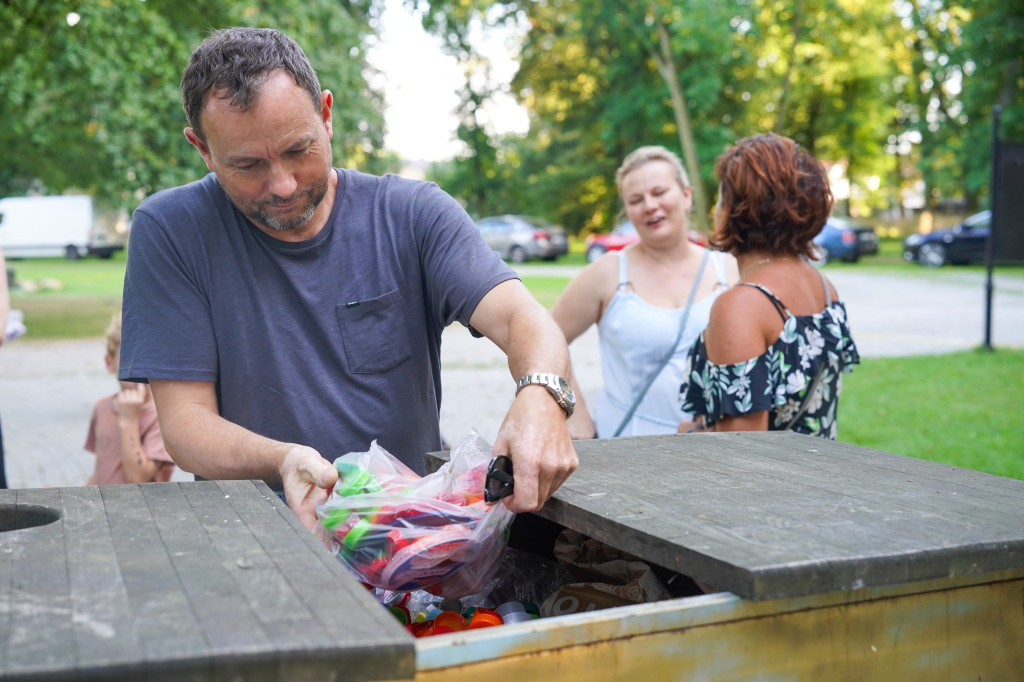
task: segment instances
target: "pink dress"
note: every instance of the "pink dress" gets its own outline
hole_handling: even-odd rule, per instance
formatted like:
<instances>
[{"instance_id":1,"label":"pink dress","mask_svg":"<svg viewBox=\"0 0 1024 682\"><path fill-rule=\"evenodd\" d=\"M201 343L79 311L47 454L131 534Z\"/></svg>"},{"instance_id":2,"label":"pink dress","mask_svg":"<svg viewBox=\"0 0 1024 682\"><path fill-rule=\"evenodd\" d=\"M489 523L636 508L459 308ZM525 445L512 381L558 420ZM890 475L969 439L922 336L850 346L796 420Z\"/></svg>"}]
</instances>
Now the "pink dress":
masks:
<instances>
[{"instance_id":1,"label":"pink dress","mask_svg":"<svg viewBox=\"0 0 1024 682\"><path fill-rule=\"evenodd\" d=\"M94 408L84 449L97 455L94 479L97 485L128 483L121 461L120 431L117 414L113 407L114 395L98 400ZM143 405L139 417L139 429L142 446L150 460L174 463L163 444L154 403L150 400ZM174 467L160 467L153 481L164 482L171 480Z\"/></svg>"}]
</instances>

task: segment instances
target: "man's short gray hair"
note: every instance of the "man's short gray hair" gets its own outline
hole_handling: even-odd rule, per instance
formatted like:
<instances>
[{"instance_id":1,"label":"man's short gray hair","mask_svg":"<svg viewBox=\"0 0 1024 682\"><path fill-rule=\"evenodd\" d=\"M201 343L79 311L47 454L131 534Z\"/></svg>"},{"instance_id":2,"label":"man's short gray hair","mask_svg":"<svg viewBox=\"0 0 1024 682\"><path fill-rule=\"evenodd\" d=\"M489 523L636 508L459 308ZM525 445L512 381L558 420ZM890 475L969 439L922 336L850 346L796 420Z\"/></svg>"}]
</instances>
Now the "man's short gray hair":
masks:
<instances>
[{"instance_id":1,"label":"man's short gray hair","mask_svg":"<svg viewBox=\"0 0 1024 682\"><path fill-rule=\"evenodd\" d=\"M293 40L279 31L269 28L235 27L214 31L195 49L183 73L181 81L182 102L188 122L200 140L205 140L201 120L201 114L207 95L212 93L218 98L229 101L232 107L243 113L258 104L264 83L273 72L281 69L292 76L296 83L308 93L315 108L319 110L321 89L318 77L300 46Z\"/></svg>"}]
</instances>

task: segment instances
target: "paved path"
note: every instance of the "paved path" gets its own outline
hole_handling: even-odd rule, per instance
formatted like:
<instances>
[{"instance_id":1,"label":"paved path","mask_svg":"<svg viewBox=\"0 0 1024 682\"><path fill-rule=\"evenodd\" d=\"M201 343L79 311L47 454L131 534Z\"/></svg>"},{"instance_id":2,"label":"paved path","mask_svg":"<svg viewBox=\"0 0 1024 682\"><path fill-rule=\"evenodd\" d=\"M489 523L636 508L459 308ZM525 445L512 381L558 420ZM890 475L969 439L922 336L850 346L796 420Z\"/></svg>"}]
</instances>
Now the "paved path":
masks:
<instances>
[{"instance_id":1,"label":"paved path","mask_svg":"<svg viewBox=\"0 0 1024 682\"><path fill-rule=\"evenodd\" d=\"M8 480L12 487L62 487L82 484L90 475L95 459L82 448L94 401L116 389L116 383L103 366L103 339L63 341L31 341L31 335L0 347L0 401ZM854 337L864 357L943 353L978 347L984 339L984 276L972 272L913 273L906 276L860 273L850 268L826 272L848 305ZM503 354L485 339L474 339L458 324L445 332L442 348L443 402L441 412L442 431L450 441L474 427L488 440L493 440L505 411L512 400L514 387ZM1024 278L999 277L997 270L993 320L993 344L997 347L1024 348ZM591 397L601 384L596 332L593 328L571 346L573 361L585 395ZM538 274L572 274L562 266L535 266L529 269ZM177 479L188 480L190 475L178 472Z\"/></svg>"}]
</instances>

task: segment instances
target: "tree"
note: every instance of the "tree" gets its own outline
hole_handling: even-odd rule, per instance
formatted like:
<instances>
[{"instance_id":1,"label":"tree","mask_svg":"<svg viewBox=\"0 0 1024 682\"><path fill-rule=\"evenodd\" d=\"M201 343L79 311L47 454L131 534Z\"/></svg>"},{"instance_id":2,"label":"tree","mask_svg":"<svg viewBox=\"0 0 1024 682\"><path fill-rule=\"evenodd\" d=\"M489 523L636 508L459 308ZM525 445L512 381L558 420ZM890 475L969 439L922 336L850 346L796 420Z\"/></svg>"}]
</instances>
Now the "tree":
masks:
<instances>
[{"instance_id":1,"label":"tree","mask_svg":"<svg viewBox=\"0 0 1024 682\"><path fill-rule=\"evenodd\" d=\"M962 191L975 205L989 196L991 177L991 149L993 108L998 104L1002 109L1000 138L1024 143L1024 49L1024 4L1011 0L971 0L963 4L972 16L962 29L963 40L952 55L952 61L959 63L964 76L962 90L958 99L963 111L959 113L964 132L964 153L959 157Z\"/></svg>"},{"instance_id":2,"label":"tree","mask_svg":"<svg viewBox=\"0 0 1024 682\"><path fill-rule=\"evenodd\" d=\"M614 185L614 171L626 153L644 144L663 144L680 152L682 121L696 114L693 150L685 156L701 158L691 180L702 191L710 181L712 163L724 140L708 123L720 90L720 52L712 47L709 36L728 42L728 25L716 32L695 26L675 38L682 46L664 48L657 25L682 21L682 15L667 5L657 5L658 23L646 7L589 0L474 4L480 17L500 6L502 17L514 16L529 25L520 54L520 70L512 85L517 97L530 110L531 130L527 139L503 139L503 160L519 163L509 180L520 188L514 194L532 211L560 221L573 231L609 228L620 206ZM445 18L424 23L429 27L459 34L467 25L458 18L468 3L431 2L430 9ZM680 82L695 83L696 96L684 104L671 70L676 69L675 59L662 59L667 51L692 57L678 75ZM467 173L477 182L476 192L502 196L490 181L506 175L498 169L489 174ZM479 135L470 153L475 160L488 157L487 144L497 140ZM714 13L717 3L698 0L700 12ZM466 198L466 187L446 184L451 191ZM469 165L469 157L455 163ZM448 173L446 181L459 177Z\"/></svg>"},{"instance_id":3,"label":"tree","mask_svg":"<svg viewBox=\"0 0 1024 682\"><path fill-rule=\"evenodd\" d=\"M128 3L97 0L41 0L34 2L0 4L0 25L8 27L0 38L0 139L7 161L0 170L0 195L19 194L34 188L57 194L72 189L92 194L100 203L129 208L153 191L200 177L207 169L180 131L186 126L177 85L190 53L211 26L249 25L278 27L302 44L326 87L335 93L335 153L342 163L368 166L378 156L383 140L382 98L368 88L364 76L363 41L369 30L370 3L343 3L321 0L257 3L235 1L186 3L163 0Z\"/></svg>"},{"instance_id":4,"label":"tree","mask_svg":"<svg viewBox=\"0 0 1024 682\"><path fill-rule=\"evenodd\" d=\"M914 53L911 86L906 89L906 126L919 140L919 170L926 183L928 204L933 206L942 199L963 198L971 210L980 207L988 197L991 169L992 111L997 104L1003 107L1003 127L1000 135L1007 139L1024 140L1024 55L1020 48L1024 38L1024 6L1014 0L965 0L961 2L945 2L941 0L908 0L902 7L902 15Z\"/></svg>"},{"instance_id":5,"label":"tree","mask_svg":"<svg viewBox=\"0 0 1024 682\"><path fill-rule=\"evenodd\" d=\"M975 201L987 193L992 104L1004 105L1004 137L1022 140L1024 8L1017 0L748 0L725 4L713 0L509 0L439 0L429 3L434 30L440 27L452 45L465 46L472 19L486 24L494 12L504 20L512 15L529 27L523 37L513 92L530 113L529 135L498 138L466 116L463 131L470 150L447 170L446 188L476 206L534 212L560 222L573 232L610 228L620 205L612 179L623 155L642 144L661 144L682 154L691 168L691 182L711 196L714 188L713 163L724 146L744 136L772 130L791 137L821 160L844 168L857 207L869 211L898 201L899 187L909 173L920 172L932 190L930 200L963 193ZM463 111L480 110L489 93L478 88ZM452 53L472 62L472 50ZM877 193L886 177L890 188Z\"/></svg>"}]
</instances>

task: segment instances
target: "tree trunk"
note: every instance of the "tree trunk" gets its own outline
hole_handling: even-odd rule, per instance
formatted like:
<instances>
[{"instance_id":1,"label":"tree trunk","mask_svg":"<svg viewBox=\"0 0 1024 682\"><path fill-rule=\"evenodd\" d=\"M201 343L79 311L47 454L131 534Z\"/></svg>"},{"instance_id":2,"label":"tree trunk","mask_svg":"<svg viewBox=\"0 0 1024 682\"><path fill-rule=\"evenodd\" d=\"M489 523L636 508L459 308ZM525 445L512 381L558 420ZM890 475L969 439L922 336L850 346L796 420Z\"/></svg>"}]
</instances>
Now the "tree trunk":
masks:
<instances>
[{"instance_id":1,"label":"tree trunk","mask_svg":"<svg viewBox=\"0 0 1024 682\"><path fill-rule=\"evenodd\" d=\"M793 18L791 24L792 42L790 47L787 66L782 85L777 117L774 128L775 133L782 134L792 85L792 78L796 57L796 50L800 36L800 25L803 6L803 0L796 0Z\"/></svg>"},{"instance_id":2,"label":"tree trunk","mask_svg":"<svg viewBox=\"0 0 1024 682\"><path fill-rule=\"evenodd\" d=\"M708 235L708 205L704 190L698 157L684 97L673 62L668 32L663 21L655 14L660 46L660 51L653 54L659 70L668 87L671 97L675 119L693 194L693 219L695 228Z\"/></svg>"}]
</instances>

